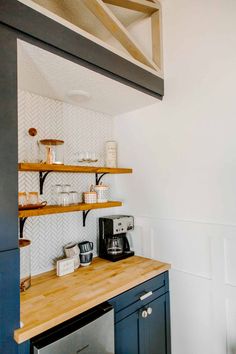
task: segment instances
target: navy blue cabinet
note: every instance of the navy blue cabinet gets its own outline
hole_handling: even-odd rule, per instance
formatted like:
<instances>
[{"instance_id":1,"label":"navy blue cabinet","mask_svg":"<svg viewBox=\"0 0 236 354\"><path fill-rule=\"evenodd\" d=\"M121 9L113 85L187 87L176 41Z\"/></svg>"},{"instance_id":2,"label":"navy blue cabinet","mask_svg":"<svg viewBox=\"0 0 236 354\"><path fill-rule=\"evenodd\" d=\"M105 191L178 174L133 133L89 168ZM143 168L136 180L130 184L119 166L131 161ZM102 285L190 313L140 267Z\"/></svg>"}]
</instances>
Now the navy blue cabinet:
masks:
<instances>
[{"instance_id":1,"label":"navy blue cabinet","mask_svg":"<svg viewBox=\"0 0 236 354\"><path fill-rule=\"evenodd\" d=\"M18 238L18 170L17 125L17 39L13 30L6 26L0 23L0 42L1 54L0 77L0 93L1 91L0 104L1 108L0 113L0 189L1 196L0 203L0 303L0 354L18 354L18 347L13 338L14 330L19 327L20 317L19 294L19 261ZM0 7L2 2L0 0Z\"/></svg>"},{"instance_id":2,"label":"navy blue cabinet","mask_svg":"<svg viewBox=\"0 0 236 354\"><path fill-rule=\"evenodd\" d=\"M17 129L17 58L16 37L13 31L0 24L0 42L1 54L0 77L0 108L0 170L0 191L1 195L0 202L0 252L18 248L18 164Z\"/></svg>"},{"instance_id":3,"label":"navy blue cabinet","mask_svg":"<svg viewBox=\"0 0 236 354\"><path fill-rule=\"evenodd\" d=\"M19 250L15 249L10 251L0 252L0 354L18 354L18 347L16 343L13 338L13 334L15 329L19 328L20 309L19 302Z\"/></svg>"},{"instance_id":4,"label":"navy blue cabinet","mask_svg":"<svg viewBox=\"0 0 236 354\"><path fill-rule=\"evenodd\" d=\"M116 354L171 354L170 339L170 315L168 279L168 274L167 272L146 282L114 298L110 301L113 305L115 309L115 336Z\"/></svg>"}]
</instances>

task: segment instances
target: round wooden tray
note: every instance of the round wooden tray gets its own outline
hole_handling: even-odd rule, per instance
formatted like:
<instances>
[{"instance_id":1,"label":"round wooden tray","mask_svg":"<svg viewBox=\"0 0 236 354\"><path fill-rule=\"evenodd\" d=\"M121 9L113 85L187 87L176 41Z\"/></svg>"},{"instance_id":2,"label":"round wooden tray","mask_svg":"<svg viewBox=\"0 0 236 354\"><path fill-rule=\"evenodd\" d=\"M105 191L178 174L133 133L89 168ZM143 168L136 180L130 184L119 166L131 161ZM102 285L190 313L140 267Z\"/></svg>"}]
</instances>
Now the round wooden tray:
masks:
<instances>
[{"instance_id":1,"label":"round wooden tray","mask_svg":"<svg viewBox=\"0 0 236 354\"><path fill-rule=\"evenodd\" d=\"M25 210L36 209L40 209L46 206L47 204L47 203L45 200L44 202L37 204L32 204L22 205L24 206L20 205L18 206L19 210Z\"/></svg>"}]
</instances>

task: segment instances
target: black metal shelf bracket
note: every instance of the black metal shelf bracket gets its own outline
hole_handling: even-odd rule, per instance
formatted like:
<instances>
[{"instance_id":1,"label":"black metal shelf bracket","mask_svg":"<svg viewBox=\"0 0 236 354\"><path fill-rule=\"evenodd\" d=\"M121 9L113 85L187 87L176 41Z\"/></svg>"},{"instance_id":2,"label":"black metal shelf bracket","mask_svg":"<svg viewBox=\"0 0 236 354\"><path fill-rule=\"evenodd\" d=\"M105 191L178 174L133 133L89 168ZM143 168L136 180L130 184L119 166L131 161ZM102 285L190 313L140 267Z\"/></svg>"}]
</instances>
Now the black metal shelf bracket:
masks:
<instances>
[{"instance_id":1,"label":"black metal shelf bracket","mask_svg":"<svg viewBox=\"0 0 236 354\"><path fill-rule=\"evenodd\" d=\"M43 193L43 188L45 180L47 176L50 172L51 172L53 171L48 171L44 173L41 171L39 173L39 179L40 191L40 195L44 194Z\"/></svg>"},{"instance_id":2,"label":"black metal shelf bracket","mask_svg":"<svg viewBox=\"0 0 236 354\"><path fill-rule=\"evenodd\" d=\"M28 217L24 217L19 219L20 225L20 238L23 238L23 234L24 228L25 223Z\"/></svg>"},{"instance_id":3,"label":"black metal shelf bracket","mask_svg":"<svg viewBox=\"0 0 236 354\"><path fill-rule=\"evenodd\" d=\"M105 175L109 173L107 172L105 173L101 173L103 174L96 173L95 175L95 179L96 185L98 185L103 177Z\"/></svg>"},{"instance_id":4,"label":"black metal shelf bracket","mask_svg":"<svg viewBox=\"0 0 236 354\"><path fill-rule=\"evenodd\" d=\"M86 220L88 213L92 210L86 210L88 211L83 211L83 227L87 226L86 225Z\"/></svg>"}]
</instances>

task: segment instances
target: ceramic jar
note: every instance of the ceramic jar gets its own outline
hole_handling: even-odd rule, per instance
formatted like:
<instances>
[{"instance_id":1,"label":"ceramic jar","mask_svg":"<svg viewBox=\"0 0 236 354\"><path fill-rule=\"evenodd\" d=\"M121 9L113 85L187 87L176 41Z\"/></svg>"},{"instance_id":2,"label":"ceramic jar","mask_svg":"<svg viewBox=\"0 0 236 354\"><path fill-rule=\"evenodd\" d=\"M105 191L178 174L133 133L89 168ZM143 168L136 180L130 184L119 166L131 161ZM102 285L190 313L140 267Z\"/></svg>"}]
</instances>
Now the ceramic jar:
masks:
<instances>
[{"instance_id":1,"label":"ceramic jar","mask_svg":"<svg viewBox=\"0 0 236 354\"><path fill-rule=\"evenodd\" d=\"M108 141L106 142L105 151L105 161L106 167L112 168L116 168L117 166L117 143L114 141Z\"/></svg>"},{"instance_id":2,"label":"ceramic jar","mask_svg":"<svg viewBox=\"0 0 236 354\"><path fill-rule=\"evenodd\" d=\"M107 185L99 184L94 187L94 189L97 194L97 203L106 203L108 200L108 193L109 187Z\"/></svg>"}]
</instances>

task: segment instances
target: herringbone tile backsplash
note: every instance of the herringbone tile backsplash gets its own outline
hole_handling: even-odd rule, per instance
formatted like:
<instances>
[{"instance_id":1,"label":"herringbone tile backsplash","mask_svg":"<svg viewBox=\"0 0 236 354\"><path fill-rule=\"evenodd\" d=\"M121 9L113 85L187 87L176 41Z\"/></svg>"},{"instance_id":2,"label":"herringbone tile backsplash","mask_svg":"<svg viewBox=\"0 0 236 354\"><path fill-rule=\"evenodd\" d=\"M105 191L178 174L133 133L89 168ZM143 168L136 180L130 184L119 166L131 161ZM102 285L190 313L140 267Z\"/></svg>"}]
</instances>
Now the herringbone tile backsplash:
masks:
<instances>
[{"instance_id":1,"label":"herringbone tile backsplash","mask_svg":"<svg viewBox=\"0 0 236 354\"><path fill-rule=\"evenodd\" d=\"M83 151L95 151L99 158L98 165L104 165L104 146L106 141L112 138L113 130L113 124L112 117L96 112L85 109L24 91L19 91L18 100L18 128L19 162L24 161L27 157L27 150L29 146L27 132L30 127L34 127L38 130L37 140L49 138L59 138L65 141L64 153L65 157L65 163L70 164L77 164L78 152ZM28 218L25 225L24 232L24 236L32 240L31 255L32 274L37 274L44 272L53 268L53 260L57 257L61 256L63 252L63 246L69 242L87 240L93 241L95 246L94 254L96 255L97 249L97 220L98 216L113 214L115 210L109 209L103 209L90 212L86 221L86 227L82 227L82 213L80 212ZM48 176L44 185L44 195L40 198L52 204L52 187L56 184L70 184L73 190L77 191L81 194L89 188L91 184L94 184L94 174L67 174L51 173ZM19 173L19 191L39 191L38 177L38 173L23 172L25 173ZM110 185L110 196L112 200L112 190L113 176L104 176L104 182Z\"/></svg>"}]
</instances>

